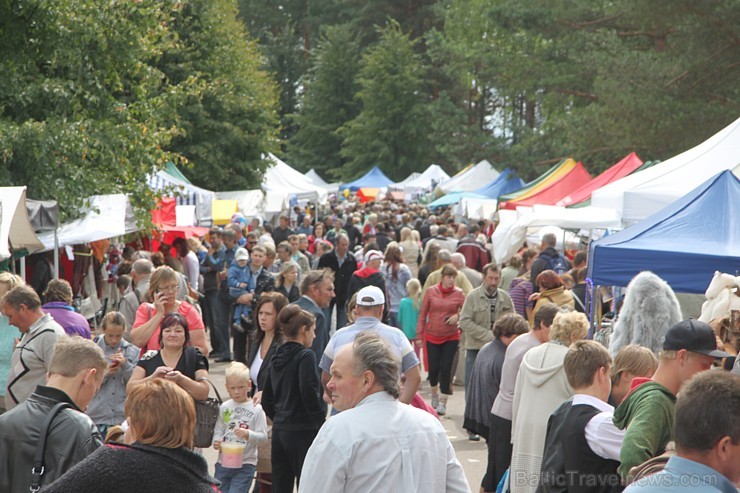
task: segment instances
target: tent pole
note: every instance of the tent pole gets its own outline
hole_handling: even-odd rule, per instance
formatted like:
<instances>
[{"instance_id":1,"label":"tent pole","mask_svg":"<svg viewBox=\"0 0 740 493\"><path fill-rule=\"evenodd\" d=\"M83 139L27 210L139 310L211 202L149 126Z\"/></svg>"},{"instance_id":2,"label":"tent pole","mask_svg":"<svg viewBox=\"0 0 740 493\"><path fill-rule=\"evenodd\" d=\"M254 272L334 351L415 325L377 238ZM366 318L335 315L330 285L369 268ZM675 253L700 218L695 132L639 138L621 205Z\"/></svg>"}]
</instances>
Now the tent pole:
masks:
<instances>
[{"instance_id":1,"label":"tent pole","mask_svg":"<svg viewBox=\"0 0 740 493\"><path fill-rule=\"evenodd\" d=\"M21 277L25 284L26 280L26 257L24 256L20 258L20 265Z\"/></svg>"},{"instance_id":2,"label":"tent pole","mask_svg":"<svg viewBox=\"0 0 740 493\"><path fill-rule=\"evenodd\" d=\"M59 249L58 234L58 230L56 227L54 230L54 279L59 279Z\"/></svg>"}]
</instances>

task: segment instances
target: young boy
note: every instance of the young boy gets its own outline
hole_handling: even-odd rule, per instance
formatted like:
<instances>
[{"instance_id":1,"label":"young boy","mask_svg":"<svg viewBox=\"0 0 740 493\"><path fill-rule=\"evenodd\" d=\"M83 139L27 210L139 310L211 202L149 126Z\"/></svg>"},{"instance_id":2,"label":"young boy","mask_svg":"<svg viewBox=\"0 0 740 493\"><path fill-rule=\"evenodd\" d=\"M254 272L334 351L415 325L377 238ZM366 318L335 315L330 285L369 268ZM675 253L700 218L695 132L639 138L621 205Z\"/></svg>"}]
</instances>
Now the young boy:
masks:
<instances>
[{"instance_id":1,"label":"young boy","mask_svg":"<svg viewBox=\"0 0 740 493\"><path fill-rule=\"evenodd\" d=\"M249 370L243 363L234 362L226 369L225 376L226 387L231 399L223 403L220 408L219 417L215 427L213 447L220 452L222 444L226 442L244 444L243 460L240 468L223 467L221 452L215 467L215 476L221 483L221 492L226 493L241 493L250 491L257 463L257 443L267 441L267 429L265 413L260 405L255 405L248 396L251 386Z\"/></svg>"},{"instance_id":2,"label":"young boy","mask_svg":"<svg viewBox=\"0 0 740 493\"><path fill-rule=\"evenodd\" d=\"M611 389L610 369L612 360L605 347L595 341L579 340L572 345L565 356L564 368L569 384L574 390L574 396L559 407L549 418L540 481L537 492L567 491L572 492L617 492L622 490L620 478L617 471L624 432L614 425L612 419L614 409L607 402Z\"/></svg>"},{"instance_id":3,"label":"young boy","mask_svg":"<svg viewBox=\"0 0 740 493\"><path fill-rule=\"evenodd\" d=\"M234 260L228 270L228 279L229 295L235 302L243 295L250 296L250 304L242 303L235 303L233 312L233 329L242 334L245 330L242 324L242 320L249 320L251 311L251 302L254 298L254 294L256 286L256 280L252 274L248 264L249 258L249 254L245 248L238 248L235 253Z\"/></svg>"}]
</instances>

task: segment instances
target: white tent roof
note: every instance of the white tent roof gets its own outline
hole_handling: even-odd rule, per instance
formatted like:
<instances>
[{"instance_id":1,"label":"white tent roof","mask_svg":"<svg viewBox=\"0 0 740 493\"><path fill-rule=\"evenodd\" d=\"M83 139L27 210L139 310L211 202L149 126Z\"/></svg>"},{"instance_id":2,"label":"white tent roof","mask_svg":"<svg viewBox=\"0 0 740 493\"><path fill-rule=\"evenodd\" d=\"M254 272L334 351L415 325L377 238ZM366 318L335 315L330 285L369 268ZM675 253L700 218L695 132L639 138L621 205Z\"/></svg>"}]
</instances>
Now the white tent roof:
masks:
<instances>
[{"instance_id":1,"label":"white tent roof","mask_svg":"<svg viewBox=\"0 0 740 493\"><path fill-rule=\"evenodd\" d=\"M26 209L26 186L18 187L0 187L0 260L9 258L11 254L9 247L11 242L14 249L26 249L31 253L40 250L44 247L35 234Z\"/></svg>"},{"instance_id":2,"label":"white tent roof","mask_svg":"<svg viewBox=\"0 0 740 493\"><path fill-rule=\"evenodd\" d=\"M427 189L432 187L432 182L437 185L438 185L450 179L449 175L439 166L435 164L431 164L427 169L414 179L408 180L408 178L402 182L404 189L414 188Z\"/></svg>"},{"instance_id":3,"label":"white tent roof","mask_svg":"<svg viewBox=\"0 0 740 493\"><path fill-rule=\"evenodd\" d=\"M257 217L262 217L264 210L264 206L265 194L260 190L244 190L242 191L236 191L216 192L216 198L220 200L236 200L238 205L238 209L246 218Z\"/></svg>"},{"instance_id":4,"label":"white tent roof","mask_svg":"<svg viewBox=\"0 0 740 493\"><path fill-rule=\"evenodd\" d=\"M303 175L307 178L313 183L316 185L325 186L329 185L328 184L313 168Z\"/></svg>"},{"instance_id":5,"label":"white tent roof","mask_svg":"<svg viewBox=\"0 0 740 493\"><path fill-rule=\"evenodd\" d=\"M494 251L495 261L500 264L512 257L516 253L527 238L528 228L555 227L573 229L599 229L620 227L620 217L616 211L607 209L601 209L594 207L574 208L570 209L558 206L536 205L532 207L517 207L516 211L506 210L498 210L499 223L492 237L492 241L495 246Z\"/></svg>"},{"instance_id":6,"label":"white tent roof","mask_svg":"<svg viewBox=\"0 0 740 493\"><path fill-rule=\"evenodd\" d=\"M310 181L307 177L291 167L277 157L270 153L267 158L273 163L265 172L262 186L264 191L269 195L281 196L285 199L292 195L302 198L318 201L320 203L326 203L328 194L324 187L317 185Z\"/></svg>"},{"instance_id":7,"label":"white tent roof","mask_svg":"<svg viewBox=\"0 0 740 493\"><path fill-rule=\"evenodd\" d=\"M732 169L740 164L740 118L704 142L674 157L647 169L620 179L593 192L591 202L596 207L614 209L621 213L624 225L628 225L639 221L658 211L691 191L699 184L704 182L723 170Z\"/></svg>"},{"instance_id":8,"label":"white tent roof","mask_svg":"<svg viewBox=\"0 0 740 493\"><path fill-rule=\"evenodd\" d=\"M128 197L124 194L114 194L112 195L97 195L90 198L90 207L81 218L61 225L57 230L59 246L68 246L87 243L119 236L137 231L138 227ZM40 233L39 238L42 242L46 251L54 248L54 231Z\"/></svg>"},{"instance_id":9,"label":"white tent roof","mask_svg":"<svg viewBox=\"0 0 740 493\"><path fill-rule=\"evenodd\" d=\"M195 212L198 225L203 226L210 226L212 223L212 203L215 198L214 192L201 188L180 179L160 169L156 174L152 175L148 178L148 182L151 188L155 190L162 190L171 187L173 187L180 191L174 195L178 205L195 205Z\"/></svg>"},{"instance_id":10,"label":"white tent roof","mask_svg":"<svg viewBox=\"0 0 740 493\"><path fill-rule=\"evenodd\" d=\"M456 175L438 187L444 192L448 193L456 191L464 191L471 192L476 190L496 179L500 174L487 160L483 160L463 173Z\"/></svg>"}]
</instances>

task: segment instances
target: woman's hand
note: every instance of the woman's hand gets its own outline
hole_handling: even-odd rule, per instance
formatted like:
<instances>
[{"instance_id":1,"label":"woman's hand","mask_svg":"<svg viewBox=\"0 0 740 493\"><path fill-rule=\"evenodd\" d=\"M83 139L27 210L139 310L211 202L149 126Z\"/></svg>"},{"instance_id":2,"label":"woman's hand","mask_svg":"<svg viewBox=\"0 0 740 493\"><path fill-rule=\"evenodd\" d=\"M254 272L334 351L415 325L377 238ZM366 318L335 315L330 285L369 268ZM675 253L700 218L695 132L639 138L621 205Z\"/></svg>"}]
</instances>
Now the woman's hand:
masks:
<instances>
[{"instance_id":1,"label":"woman's hand","mask_svg":"<svg viewBox=\"0 0 740 493\"><path fill-rule=\"evenodd\" d=\"M169 300L168 295L163 292L155 292L155 298L154 303L156 314L164 316L165 312L165 305Z\"/></svg>"},{"instance_id":2,"label":"woman's hand","mask_svg":"<svg viewBox=\"0 0 740 493\"><path fill-rule=\"evenodd\" d=\"M457 324L459 320L459 314L455 314L446 319L446 323L449 325L457 325Z\"/></svg>"},{"instance_id":3,"label":"woman's hand","mask_svg":"<svg viewBox=\"0 0 740 493\"><path fill-rule=\"evenodd\" d=\"M165 374L164 378L169 381L171 381L179 385L182 380L185 376L179 371L175 370L171 370Z\"/></svg>"},{"instance_id":4,"label":"woman's hand","mask_svg":"<svg viewBox=\"0 0 740 493\"><path fill-rule=\"evenodd\" d=\"M165 378L169 373L173 371L174 370L170 367L164 366L160 366L152 373L151 377L154 379Z\"/></svg>"},{"instance_id":5,"label":"woman's hand","mask_svg":"<svg viewBox=\"0 0 740 493\"><path fill-rule=\"evenodd\" d=\"M537 292L531 294L528 299L530 301L537 301L539 298L541 293Z\"/></svg>"},{"instance_id":6,"label":"woman's hand","mask_svg":"<svg viewBox=\"0 0 740 493\"><path fill-rule=\"evenodd\" d=\"M254 394L253 399L252 399L254 404L257 405L261 403L262 397L262 391L259 391Z\"/></svg>"}]
</instances>

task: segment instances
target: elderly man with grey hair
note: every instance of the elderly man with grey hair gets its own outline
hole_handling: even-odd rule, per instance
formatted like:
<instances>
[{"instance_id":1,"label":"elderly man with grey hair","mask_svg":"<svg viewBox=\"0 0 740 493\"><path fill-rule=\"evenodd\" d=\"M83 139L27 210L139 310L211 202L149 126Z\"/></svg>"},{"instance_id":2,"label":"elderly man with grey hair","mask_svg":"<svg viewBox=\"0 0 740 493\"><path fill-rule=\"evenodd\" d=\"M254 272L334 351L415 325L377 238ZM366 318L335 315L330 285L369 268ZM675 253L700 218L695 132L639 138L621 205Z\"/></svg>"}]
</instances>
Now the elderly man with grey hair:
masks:
<instances>
[{"instance_id":1,"label":"elderly man with grey hair","mask_svg":"<svg viewBox=\"0 0 740 493\"><path fill-rule=\"evenodd\" d=\"M467 266L465 256L461 253L451 253L451 263L456 269L464 274L471 284L474 289L479 287L482 283L483 279L483 275L479 272Z\"/></svg>"},{"instance_id":2,"label":"elderly man with grey hair","mask_svg":"<svg viewBox=\"0 0 740 493\"><path fill-rule=\"evenodd\" d=\"M400 394L398 376L399 360L384 339L376 333L367 332L357 335L353 344L342 347L331 365L331 378L328 384L334 406L343 412L331 418L320 430L306 456L302 471L299 492L332 491L364 492L393 491L433 493L452 492L471 492L464 473L443 427L437 418L419 409L400 403L397 399Z\"/></svg>"},{"instance_id":3,"label":"elderly man with grey hair","mask_svg":"<svg viewBox=\"0 0 740 493\"><path fill-rule=\"evenodd\" d=\"M130 331L135 321L136 313L144 298L149 288L149 280L154 269L151 261L147 259L140 259L133 262L131 273L133 287L123 297L119 307L119 311L124 317L127 323L127 327L123 337L130 342Z\"/></svg>"}]
</instances>

